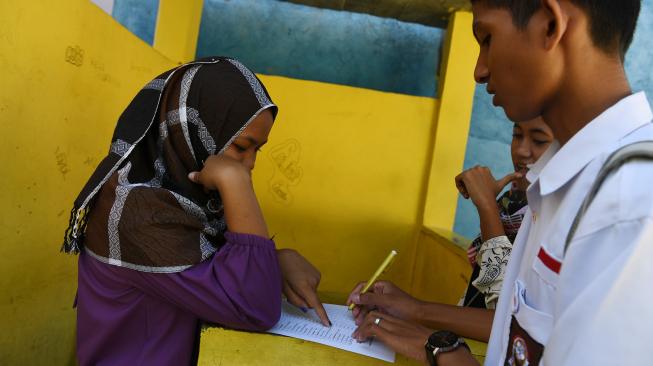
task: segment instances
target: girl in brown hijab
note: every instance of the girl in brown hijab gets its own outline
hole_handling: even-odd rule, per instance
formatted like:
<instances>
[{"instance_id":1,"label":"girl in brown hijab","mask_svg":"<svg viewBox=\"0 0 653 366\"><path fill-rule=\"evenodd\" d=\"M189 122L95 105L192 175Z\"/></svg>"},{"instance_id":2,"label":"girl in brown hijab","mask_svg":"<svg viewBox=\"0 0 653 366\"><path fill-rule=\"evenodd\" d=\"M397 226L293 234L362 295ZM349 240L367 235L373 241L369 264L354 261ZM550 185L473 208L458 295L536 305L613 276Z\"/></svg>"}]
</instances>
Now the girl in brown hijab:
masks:
<instances>
[{"instance_id":1,"label":"girl in brown hijab","mask_svg":"<svg viewBox=\"0 0 653 366\"><path fill-rule=\"evenodd\" d=\"M251 174L258 150L265 143L278 111L260 80L236 59L213 57L180 66L159 76L144 87L119 118L108 154L97 168L75 201L63 248L68 253L79 253L77 354L80 364L143 364L170 365L191 364L196 361L200 321L211 322L234 328L260 331L272 327L279 318L282 289L290 302L301 307L314 307L326 325L329 321L315 293L321 274L294 250L276 250L269 234L251 182Z\"/></svg>"}]
</instances>

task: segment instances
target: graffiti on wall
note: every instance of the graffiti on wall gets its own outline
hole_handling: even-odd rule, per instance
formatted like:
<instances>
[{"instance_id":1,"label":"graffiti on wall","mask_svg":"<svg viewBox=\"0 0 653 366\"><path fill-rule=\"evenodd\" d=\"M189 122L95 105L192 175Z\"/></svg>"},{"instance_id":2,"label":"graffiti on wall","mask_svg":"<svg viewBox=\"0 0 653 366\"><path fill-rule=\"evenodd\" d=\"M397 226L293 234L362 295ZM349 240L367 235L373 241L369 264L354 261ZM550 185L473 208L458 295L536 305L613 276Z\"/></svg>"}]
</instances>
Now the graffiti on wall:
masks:
<instances>
[{"instance_id":1,"label":"graffiti on wall","mask_svg":"<svg viewBox=\"0 0 653 366\"><path fill-rule=\"evenodd\" d=\"M285 205L291 205L293 198L291 187L295 186L300 183L303 174L303 170L300 165L301 145L299 141L295 139L289 139L271 148L268 157L272 160L274 167L274 173L272 177L268 182L268 186L273 196L278 203Z\"/></svg>"}]
</instances>

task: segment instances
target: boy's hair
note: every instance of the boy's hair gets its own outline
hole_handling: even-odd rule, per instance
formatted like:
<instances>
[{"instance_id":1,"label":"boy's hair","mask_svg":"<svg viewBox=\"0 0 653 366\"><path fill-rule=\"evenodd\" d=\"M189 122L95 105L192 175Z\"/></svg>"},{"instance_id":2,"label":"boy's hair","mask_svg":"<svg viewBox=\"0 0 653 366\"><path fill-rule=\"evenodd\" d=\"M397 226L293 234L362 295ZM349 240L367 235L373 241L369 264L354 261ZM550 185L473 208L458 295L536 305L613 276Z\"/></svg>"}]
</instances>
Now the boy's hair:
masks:
<instances>
[{"instance_id":1,"label":"boy's hair","mask_svg":"<svg viewBox=\"0 0 653 366\"><path fill-rule=\"evenodd\" d=\"M641 0L571 0L571 2L585 11L589 18L591 38L596 47L610 54L618 52L622 61L632 41L641 5ZM472 3L482 3L487 6L497 8L506 8L511 12L514 25L519 29L525 29L532 16L541 6L541 0L471 0Z\"/></svg>"}]
</instances>

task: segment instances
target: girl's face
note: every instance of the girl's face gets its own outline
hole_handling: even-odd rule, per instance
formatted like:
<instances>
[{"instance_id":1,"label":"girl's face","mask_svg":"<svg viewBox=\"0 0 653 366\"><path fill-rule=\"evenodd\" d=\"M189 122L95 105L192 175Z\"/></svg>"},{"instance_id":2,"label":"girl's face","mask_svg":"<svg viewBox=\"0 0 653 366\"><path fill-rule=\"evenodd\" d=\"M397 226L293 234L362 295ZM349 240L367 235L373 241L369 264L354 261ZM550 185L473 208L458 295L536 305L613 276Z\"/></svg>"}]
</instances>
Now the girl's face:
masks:
<instances>
[{"instance_id":1,"label":"girl's face","mask_svg":"<svg viewBox=\"0 0 653 366\"><path fill-rule=\"evenodd\" d=\"M241 163L251 171L254 167L257 154L261 147L267 142L269 134L273 125L273 117L270 110L266 109L259 114L243 131L224 152L224 155Z\"/></svg>"},{"instance_id":2,"label":"girl's face","mask_svg":"<svg viewBox=\"0 0 653 366\"><path fill-rule=\"evenodd\" d=\"M515 123L513 130L513 136L511 146L511 154L514 167L516 172L522 173L523 177L515 182L516 188L520 190L526 190L529 184L525 177L528 170L528 165L536 162L554 140L553 134L551 130L541 117L528 121Z\"/></svg>"}]
</instances>

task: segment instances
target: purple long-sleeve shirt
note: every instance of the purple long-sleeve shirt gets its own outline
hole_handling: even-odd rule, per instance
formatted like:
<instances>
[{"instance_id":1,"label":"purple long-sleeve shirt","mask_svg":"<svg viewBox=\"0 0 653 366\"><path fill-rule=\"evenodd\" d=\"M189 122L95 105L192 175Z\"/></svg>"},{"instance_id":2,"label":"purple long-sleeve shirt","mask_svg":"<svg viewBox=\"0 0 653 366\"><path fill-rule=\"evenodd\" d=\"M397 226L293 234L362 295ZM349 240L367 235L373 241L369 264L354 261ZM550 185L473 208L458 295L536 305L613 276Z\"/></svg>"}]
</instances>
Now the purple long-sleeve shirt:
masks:
<instances>
[{"instance_id":1,"label":"purple long-sleeve shirt","mask_svg":"<svg viewBox=\"0 0 653 366\"><path fill-rule=\"evenodd\" d=\"M80 254L78 265L77 330L77 354L80 365L186 365L191 364L200 321L216 323L232 328L259 331L265 330L275 325L279 318L281 305L281 275L273 241L254 235L226 232L227 242L213 257L182 272L166 274L160 273L146 273L103 263L84 253Z\"/></svg>"}]
</instances>

